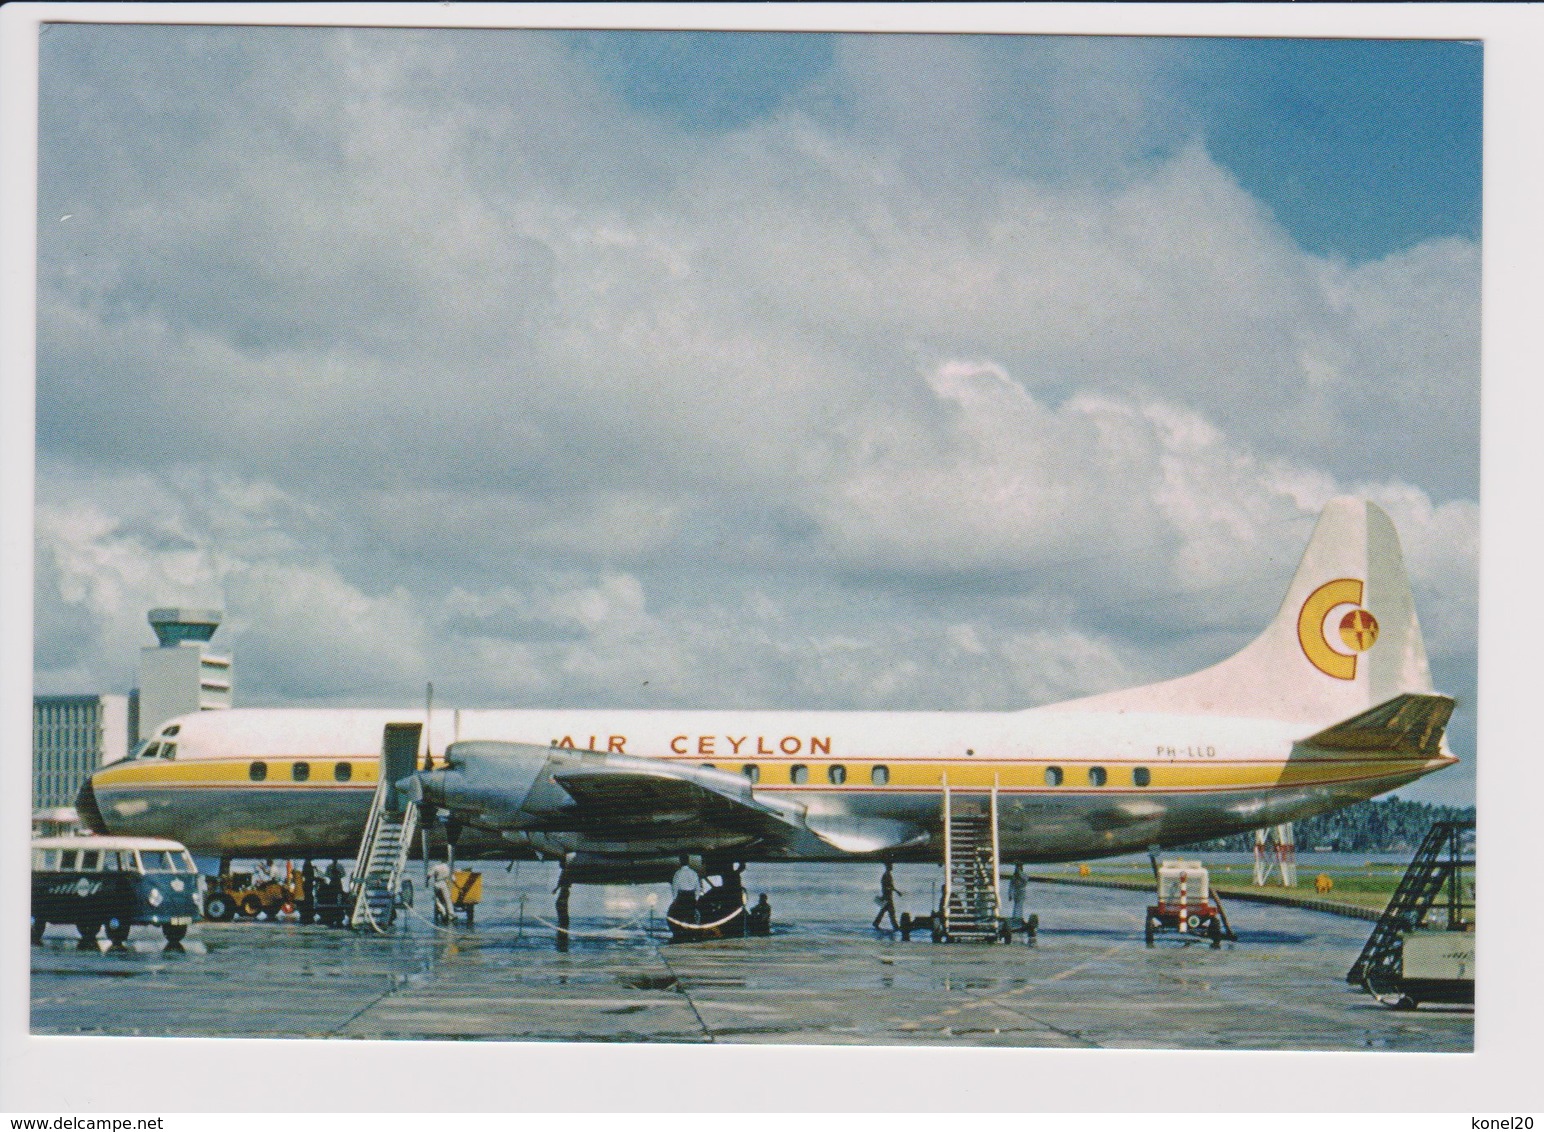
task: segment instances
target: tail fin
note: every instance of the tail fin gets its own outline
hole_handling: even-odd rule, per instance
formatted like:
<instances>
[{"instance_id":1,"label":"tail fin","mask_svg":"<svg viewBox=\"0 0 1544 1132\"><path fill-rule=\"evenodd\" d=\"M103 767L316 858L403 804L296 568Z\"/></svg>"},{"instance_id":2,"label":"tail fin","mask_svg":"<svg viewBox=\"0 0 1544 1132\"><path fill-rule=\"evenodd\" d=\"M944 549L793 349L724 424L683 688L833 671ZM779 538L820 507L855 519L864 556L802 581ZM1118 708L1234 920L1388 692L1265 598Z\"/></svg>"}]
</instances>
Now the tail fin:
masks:
<instances>
[{"instance_id":1,"label":"tail fin","mask_svg":"<svg viewBox=\"0 0 1544 1132\"><path fill-rule=\"evenodd\" d=\"M1347 719L1403 693L1432 692L1427 659L1395 528L1386 513L1371 502L1342 496L1325 506L1279 612L1264 633L1231 658L1194 674L1143 687L1098 695L1058 706L1088 710L1242 716L1321 724Z\"/></svg>"}]
</instances>

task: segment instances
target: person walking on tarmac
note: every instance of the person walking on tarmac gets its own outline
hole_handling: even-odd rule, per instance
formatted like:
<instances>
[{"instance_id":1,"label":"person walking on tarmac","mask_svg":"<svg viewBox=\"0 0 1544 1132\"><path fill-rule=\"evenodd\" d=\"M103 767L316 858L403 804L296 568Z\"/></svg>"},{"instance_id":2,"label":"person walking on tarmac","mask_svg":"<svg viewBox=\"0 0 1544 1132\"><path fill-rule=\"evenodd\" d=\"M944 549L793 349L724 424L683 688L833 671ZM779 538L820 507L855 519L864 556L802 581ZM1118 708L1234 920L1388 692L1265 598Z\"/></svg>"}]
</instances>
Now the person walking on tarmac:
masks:
<instances>
[{"instance_id":1,"label":"person walking on tarmac","mask_svg":"<svg viewBox=\"0 0 1544 1132\"><path fill-rule=\"evenodd\" d=\"M892 932L899 930L895 908L895 898L905 894L896 887L893 875L893 864L886 861L881 880L881 890L877 901L880 905L878 913L873 922L873 929L880 930L881 922L885 916L889 915Z\"/></svg>"},{"instance_id":2,"label":"person walking on tarmac","mask_svg":"<svg viewBox=\"0 0 1544 1132\"><path fill-rule=\"evenodd\" d=\"M1024 874L1022 862L1016 863L1014 871L1009 882L1009 889L1011 905L1011 921L1016 926L1024 923L1024 905L1028 879Z\"/></svg>"}]
</instances>

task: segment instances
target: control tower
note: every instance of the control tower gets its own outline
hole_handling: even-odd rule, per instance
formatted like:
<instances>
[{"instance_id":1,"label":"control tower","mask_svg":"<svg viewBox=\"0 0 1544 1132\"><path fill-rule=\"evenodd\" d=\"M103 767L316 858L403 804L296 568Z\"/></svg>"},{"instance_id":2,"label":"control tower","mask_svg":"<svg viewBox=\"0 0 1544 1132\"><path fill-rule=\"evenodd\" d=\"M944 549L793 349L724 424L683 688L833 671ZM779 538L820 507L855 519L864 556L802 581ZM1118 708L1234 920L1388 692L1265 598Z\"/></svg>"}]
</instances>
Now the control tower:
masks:
<instances>
[{"instance_id":1,"label":"control tower","mask_svg":"<svg viewBox=\"0 0 1544 1132\"><path fill-rule=\"evenodd\" d=\"M223 618L220 610L176 608L157 608L148 612L148 620L158 639L158 646L142 648L139 669L138 741L154 734L161 724L172 717L196 711L230 708L232 701L231 657L213 654L207 647Z\"/></svg>"}]
</instances>

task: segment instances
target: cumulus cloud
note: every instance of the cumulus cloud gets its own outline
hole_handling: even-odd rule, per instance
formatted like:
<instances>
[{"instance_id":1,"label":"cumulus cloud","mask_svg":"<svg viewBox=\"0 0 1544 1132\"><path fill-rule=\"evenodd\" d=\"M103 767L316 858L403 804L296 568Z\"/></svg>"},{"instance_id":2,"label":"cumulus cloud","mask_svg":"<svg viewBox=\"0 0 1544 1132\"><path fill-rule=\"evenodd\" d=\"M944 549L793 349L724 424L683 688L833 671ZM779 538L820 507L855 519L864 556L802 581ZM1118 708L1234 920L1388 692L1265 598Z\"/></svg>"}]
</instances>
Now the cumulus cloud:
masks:
<instances>
[{"instance_id":1,"label":"cumulus cloud","mask_svg":"<svg viewBox=\"0 0 1544 1132\"><path fill-rule=\"evenodd\" d=\"M561 35L382 31L59 28L45 40L41 215L73 218L41 227L37 652L40 689L126 684L149 606L184 600L225 605L240 702L398 702L431 680L465 703L1009 708L1112 687L1218 659L1265 623L1324 499L1363 489L1396 516L1437 665L1472 681L1477 480L1478 247L1449 237L1361 265L1307 254L1205 149L1172 44L856 37L836 39L828 69L760 114L706 131L627 105Z\"/></svg>"}]
</instances>

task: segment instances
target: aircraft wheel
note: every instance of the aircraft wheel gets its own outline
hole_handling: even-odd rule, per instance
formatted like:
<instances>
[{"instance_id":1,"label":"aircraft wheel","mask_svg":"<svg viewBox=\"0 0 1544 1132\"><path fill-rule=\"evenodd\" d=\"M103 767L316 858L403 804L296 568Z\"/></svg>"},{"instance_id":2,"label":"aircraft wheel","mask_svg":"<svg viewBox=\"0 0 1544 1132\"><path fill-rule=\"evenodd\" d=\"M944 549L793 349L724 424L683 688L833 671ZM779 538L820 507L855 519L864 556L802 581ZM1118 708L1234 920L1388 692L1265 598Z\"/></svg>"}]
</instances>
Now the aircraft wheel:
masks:
<instances>
[{"instance_id":1,"label":"aircraft wheel","mask_svg":"<svg viewBox=\"0 0 1544 1132\"><path fill-rule=\"evenodd\" d=\"M254 893L248 893L239 900L239 910L244 916L255 918L264 910L261 900Z\"/></svg>"},{"instance_id":2,"label":"aircraft wheel","mask_svg":"<svg viewBox=\"0 0 1544 1132\"><path fill-rule=\"evenodd\" d=\"M236 911L235 902L229 894L224 892L216 892L208 897L205 906L205 915L207 919L218 922L227 922L234 918Z\"/></svg>"}]
</instances>

